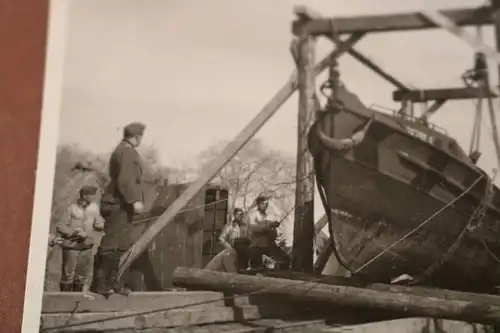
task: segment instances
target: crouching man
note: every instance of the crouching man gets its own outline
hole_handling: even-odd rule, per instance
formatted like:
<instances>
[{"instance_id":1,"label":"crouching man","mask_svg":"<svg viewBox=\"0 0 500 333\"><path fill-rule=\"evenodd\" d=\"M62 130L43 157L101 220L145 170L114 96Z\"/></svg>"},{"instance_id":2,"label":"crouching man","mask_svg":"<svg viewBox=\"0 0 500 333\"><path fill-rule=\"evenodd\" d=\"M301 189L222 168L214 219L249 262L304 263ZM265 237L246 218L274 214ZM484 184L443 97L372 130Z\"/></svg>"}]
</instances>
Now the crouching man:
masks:
<instances>
[{"instance_id":1,"label":"crouching man","mask_svg":"<svg viewBox=\"0 0 500 333\"><path fill-rule=\"evenodd\" d=\"M99 212L99 207L93 200L97 192L97 188L93 186L83 186L79 192L79 197L75 203L70 206L65 215L56 228L58 236L61 239L60 244L62 251L62 276L60 282L60 290L67 292L76 292L87 291L90 284L93 273L93 263L94 255L93 251L94 243L94 230L102 230L103 227Z\"/></svg>"},{"instance_id":2,"label":"crouching man","mask_svg":"<svg viewBox=\"0 0 500 333\"><path fill-rule=\"evenodd\" d=\"M223 250L219 253L206 265L205 269L210 270L221 272L233 273L237 273L246 270L248 262L248 248L250 241L246 238L238 238L233 240L232 248L227 248Z\"/></svg>"}]
</instances>

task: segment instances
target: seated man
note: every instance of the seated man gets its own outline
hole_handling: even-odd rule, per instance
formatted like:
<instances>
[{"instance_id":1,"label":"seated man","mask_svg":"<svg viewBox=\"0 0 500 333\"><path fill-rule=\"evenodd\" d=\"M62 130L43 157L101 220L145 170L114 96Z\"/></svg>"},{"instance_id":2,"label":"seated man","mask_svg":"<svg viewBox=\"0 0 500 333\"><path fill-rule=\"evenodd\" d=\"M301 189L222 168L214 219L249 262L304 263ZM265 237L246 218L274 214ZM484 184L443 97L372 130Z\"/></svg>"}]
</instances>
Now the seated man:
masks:
<instances>
[{"instance_id":1,"label":"seated man","mask_svg":"<svg viewBox=\"0 0 500 333\"><path fill-rule=\"evenodd\" d=\"M248 252L249 240L245 238L238 238L233 241L232 248L227 248L223 250L214 257L207 265L204 269L222 272L233 273L237 273L241 271L246 269L248 261Z\"/></svg>"},{"instance_id":2,"label":"seated man","mask_svg":"<svg viewBox=\"0 0 500 333\"><path fill-rule=\"evenodd\" d=\"M250 246L249 248L250 266L252 270L259 270L268 265L264 264L264 259L268 257L272 258L276 263L277 266L288 269L290 260L287 254L276 244L277 232L280 222L270 219L267 210L269 202L269 198L267 196L259 195L256 199L256 208L250 211L247 217L247 224L249 231Z\"/></svg>"}]
</instances>

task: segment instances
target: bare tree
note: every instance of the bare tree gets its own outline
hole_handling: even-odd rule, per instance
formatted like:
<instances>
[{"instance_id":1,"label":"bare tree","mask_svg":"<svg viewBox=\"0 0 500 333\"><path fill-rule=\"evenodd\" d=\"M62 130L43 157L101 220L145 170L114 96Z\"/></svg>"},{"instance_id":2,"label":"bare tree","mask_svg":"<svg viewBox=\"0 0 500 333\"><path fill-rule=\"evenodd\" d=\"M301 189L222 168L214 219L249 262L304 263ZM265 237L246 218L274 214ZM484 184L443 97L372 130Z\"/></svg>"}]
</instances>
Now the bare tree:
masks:
<instances>
[{"instance_id":1,"label":"bare tree","mask_svg":"<svg viewBox=\"0 0 500 333\"><path fill-rule=\"evenodd\" d=\"M286 229L293 220L293 216L295 184L295 162L294 158L264 145L260 139L252 139L243 148L218 174L213 181L228 189L229 193L228 203L229 211L238 206L247 210L253 206L255 197L261 194L271 195L270 209L277 219L284 222L280 230L279 240L283 240ZM199 166L198 171L218 156L226 143L220 142L210 147L198 155Z\"/></svg>"},{"instance_id":2,"label":"bare tree","mask_svg":"<svg viewBox=\"0 0 500 333\"><path fill-rule=\"evenodd\" d=\"M258 139L253 139L220 171L213 181L228 189L229 193L229 207L231 209L238 205L248 209L252 204L255 197L262 192L272 196L281 209L288 210L293 207L293 198L289 196L294 193L295 183L295 164L293 158L284 154L279 151L268 148ZM206 150L199 154L198 159L199 162L198 171L217 157L222 149L226 144L224 141L211 146Z\"/></svg>"}]
</instances>

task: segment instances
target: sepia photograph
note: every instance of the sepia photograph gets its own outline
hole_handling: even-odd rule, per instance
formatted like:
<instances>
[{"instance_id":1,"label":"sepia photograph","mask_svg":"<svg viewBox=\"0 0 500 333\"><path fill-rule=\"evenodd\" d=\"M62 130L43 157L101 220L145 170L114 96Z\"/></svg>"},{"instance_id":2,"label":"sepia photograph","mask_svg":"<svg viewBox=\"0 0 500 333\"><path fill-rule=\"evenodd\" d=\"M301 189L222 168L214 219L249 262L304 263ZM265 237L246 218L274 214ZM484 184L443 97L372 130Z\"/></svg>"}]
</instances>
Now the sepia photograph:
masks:
<instances>
[{"instance_id":1,"label":"sepia photograph","mask_svg":"<svg viewBox=\"0 0 500 333\"><path fill-rule=\"evenodd\" d=\"M290 0L286 1L242 0L52 0L48 16L44 94L22 332L348 332L500 332L500 192L497 174L500 166L500 143L498 131L500 52L500 0Z\"/></svg>"}]
</instances>

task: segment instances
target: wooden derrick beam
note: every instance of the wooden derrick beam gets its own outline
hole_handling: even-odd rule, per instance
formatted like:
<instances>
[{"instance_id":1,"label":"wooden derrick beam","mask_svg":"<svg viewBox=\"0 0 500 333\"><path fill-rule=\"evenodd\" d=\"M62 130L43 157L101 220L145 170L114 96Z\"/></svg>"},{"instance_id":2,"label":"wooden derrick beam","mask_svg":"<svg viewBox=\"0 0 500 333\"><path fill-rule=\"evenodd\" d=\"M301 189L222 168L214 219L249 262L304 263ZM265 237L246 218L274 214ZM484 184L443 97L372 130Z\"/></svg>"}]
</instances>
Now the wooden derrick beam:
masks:
<instances>
[{"instance_id":1,"label":"wooden derrick beam","mask_svg":"<svg viewBox=\"0 0 500 333\"><path fill-rule=\"evenodd\" d=\"M346 52L355 59L365 66L373 71L400 90L409 90L409 87L383 69L378 65L371 60L353 47ZM304 24L312 20L319 20L324 18L320 14L308 7L302 5L294 7L294 12L298 17L300 21ZM336 34L332 33L324 36L329 39L333 42L338 46L341 42L341 41Z\"/></svg>"},{"instance_id":2,"label":"wooden derrick beam","mask_svg":"<svg viewBox=\"0 0 500 333\"><path fill-rule=\"evenodd\" d=\"M359 32L390 32L401 31L422 30L440 27L419 13L415 12L412 13L386 14L384 15L371 15L352 17L325 18L312 20L305 25L299 20L292 22L292 30L295 35L306 33L314 35L331 35L333 27L338 34L347 34ZM468 8L449 10L443 10L442 13L461 26L489 25L493 23L490 13L491 9L487 6L483 6L476 8Z\"/></svg>"},{"instance_id":3,"label":"wooden derrick beam","mask_svg":"<svg viewBox=\"0 0 500 333\"><path fill-rule=\"evenodd\" d=\"M453 100L474 99L478 98L483 94L485 98L491 98L497 96L493 92L481 93L480 89L474 88L449 88L445 89L433 89L413 90L409 91L403 90L398 90L393 93L393 101L400 101L422 102L444 100Z\"/></svg>"},{"instance_id":4,"label":"wooden derrick beam","mask_svg":"<svg viewBox=\"0 0 500 333\"><path fill-rule=\"evenodd\" d=\"M400 293L356 287L290 280L286 279L225 273L184 267L179 267L174 270L173 279L175 285L195 289L199 289L223 291L230 291L236 293L260 293L270 295L274 297L287 297L294 300L307 302L328 304L340 306L390 311L395 314L407 316L437 317L441 318L482 323L500 323L500 304L486 301L480 303L475 300L460 299L450 300L434 294L430 290L428 296L419 295L410 293Z\"/></svg>"},{"instance_id":5,"label":"wooden derrick beam","mask_svg":"<svg viewBox=\"0 0 500 333\"><path fill-rule=\"evenodd\" d=\"M162 229L174 219L174 218L209 181L218 173L279 109L297 89L298 83L297 72L294 71L287 82L278 92L238 135L227 145L218 158L205 168L203 172L196 181L189 185L187 189L167 209L141 236L131 248L121 257L119 275L120 277L130 265L135 260L140 256L150 243ZM352 35L343 43L319 62L314 68L314 75L318 75L329 66L333 58L338 58L343 54L364 36L363 32Z\"/></svg>"}]
</instances>

